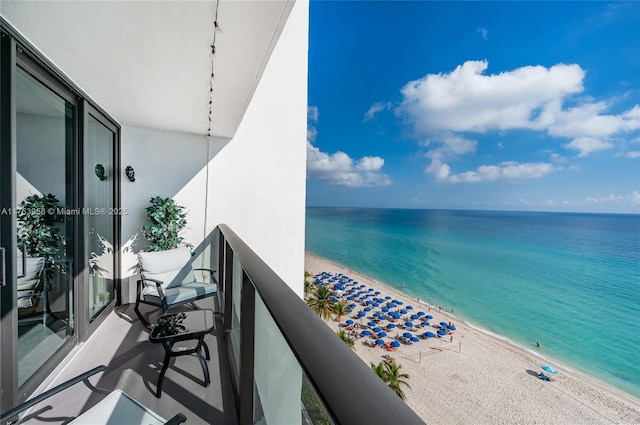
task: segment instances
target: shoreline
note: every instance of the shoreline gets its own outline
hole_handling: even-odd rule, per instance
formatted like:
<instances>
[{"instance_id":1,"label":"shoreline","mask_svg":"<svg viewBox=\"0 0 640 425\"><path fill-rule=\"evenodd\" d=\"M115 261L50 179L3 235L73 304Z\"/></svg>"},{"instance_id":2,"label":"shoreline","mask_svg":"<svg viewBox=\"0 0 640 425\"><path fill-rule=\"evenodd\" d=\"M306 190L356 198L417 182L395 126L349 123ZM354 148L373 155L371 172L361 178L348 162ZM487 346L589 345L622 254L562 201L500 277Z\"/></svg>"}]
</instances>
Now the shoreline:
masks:
<instances>
[{"instance_id":1,"label":"shoreline","mask_svg":"<svg viewBox=\"0 0 640 425\"><path fill-rule=\"evenodd\" d=\"M640 399L595 377L565 365L548 356L527 347L502 335L497 334L444 309L440 312L437 306L431 306L431 314L455 323L458 330L454 344L440 340L425 340L410 346L402 346L392 354L403 366L403 372L409 372L411 389L407 389L407 402L425 422L432 423L576 423L640 423ZM353 270L347 266L332 262L309 252L305 252L305 269L313 275L320 272L341 273L406 302L417 303L426 311L429 307L429 302L404 293L401 289L378 281ZM503 403L491 398L491 392L499 387L501 394L513 400L497 410L509 411L507 419L491 411L478 412L478 407L486 404L489 398L492 405ZM363 346L361 340L356 340L356 353L366 362L379 362L386 351L382 349ZM536 377L541 364L550 364L560 372L554 382L546 383ZM445 353L449 356L444 363L452 369L443 371L423 359L435 356L442 358ZM456 409L451 409L438 393L430 387L434 384L456 400ZM338 323L331 320L327 324L334 330L338 330ZM557 406L555 414L549 414L549 406ZM461 398L469 406L462 408L458 403ZM510 373L508 378L499 374ZM563 400L561 407L557 400Z\"/></svg>"}]
</instances>

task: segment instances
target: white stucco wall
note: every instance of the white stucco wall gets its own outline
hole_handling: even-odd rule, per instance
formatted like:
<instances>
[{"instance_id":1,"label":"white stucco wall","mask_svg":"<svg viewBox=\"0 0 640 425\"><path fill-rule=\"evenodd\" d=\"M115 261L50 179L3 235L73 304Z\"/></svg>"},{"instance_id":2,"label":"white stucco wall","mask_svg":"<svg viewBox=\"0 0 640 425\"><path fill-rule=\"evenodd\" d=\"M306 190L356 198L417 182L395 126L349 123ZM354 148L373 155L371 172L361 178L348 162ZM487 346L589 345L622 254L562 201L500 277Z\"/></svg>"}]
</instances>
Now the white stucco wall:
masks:
<instances>
[{"instance_id":1,"label":"white stucco wall","mask_svg":"<svg viewBox=\"0 0 640 425\"><path fill-rule=\"evenodd\" d=\"M235 137L212 161L210 187L215 196L209 198L211 216L210 227L221 222L227 223L300 297L303 291L306 171L306 130L307 96L308 2L300 1L294 7Z\"/></svg>"},{"instance_id":2,"label":"white stucco wall","mask_svg":"<svg viewBox=\"0 0 640 425\"><path fill-rule=\"evenodd\" d=\"M121 195L122 207L129 209L129 214L122 218L123 257L122 262L123 289L133 296L135 289L127 286L126 278L132 275L136 260L134 253L142 247L134 240L145 220L145 209L152 196L172 197L188 211L188 229L183 236L196 247L219 223L226 223L301 297L303 289L305 212L307 77L308 21L308 2L298 2L294 7L234 138L230 140L214 138L209 144L203 136L130 127L122 127L121 167L134 166L137 181L132 183L123 178ZM208 174L208 205L204 208Z\"/></svg>"}]
</instances>

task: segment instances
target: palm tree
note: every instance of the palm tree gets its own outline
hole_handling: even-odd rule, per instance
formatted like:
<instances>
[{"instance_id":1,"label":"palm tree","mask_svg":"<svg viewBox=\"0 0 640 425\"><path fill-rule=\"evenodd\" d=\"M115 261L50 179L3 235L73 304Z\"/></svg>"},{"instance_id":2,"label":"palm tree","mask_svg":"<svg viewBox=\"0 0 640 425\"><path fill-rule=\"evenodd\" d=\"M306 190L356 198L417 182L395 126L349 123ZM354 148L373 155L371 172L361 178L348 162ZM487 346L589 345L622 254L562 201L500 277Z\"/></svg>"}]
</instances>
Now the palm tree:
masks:
<instances>
[{"instance_id":1,"label":"palm tree","mask_svg":"<svg viewBox=\"0 0 640 425\"><path fill-rule=\"evenodd\" d=\"M305 279L304 282L304 299L306 299L310 291L311 291L312 285L309 281Z\"/></svg>"},{"instance_id":2,"label":"palm tree","mask_svg":"<svg viewBox=\"0 0 640 425\"><path fill-rule=\"evenodd\" d=\"M370 365L373 371L386 383L387 379L386 378L386 369L383 362L378 363L377 365L372 362L371 361Z\"/></svg>"},{"instance_id":3,"label":"palm tree","mask_svg":"<svg viewBox=\"0 0 640 425\"><path fill-rule=\"evenodd\" d=\"M409 376L407 373L400 373L401 365L389 362L385 362L384 365L386 372L387 381L386 382L390 389L394 391L402 400L405 400L406 396L402 388L400 387L405 386L410 389L411 388L408 382Z\"/></svg>"},{"instance_id":4,"label":"palm tree","mask_svg":"<svg viewBox=\"0 0 640 425\"><path fill-rule=\"evenodd\" d=\"M334 309L334 302L330 299L331 293L329 289L324 286L318 286L312 293L310 298L307 301L307 303L312 310L320 317L326 320L330 319L332 313Z\"/></svg>"},{"instance_id":5,"label":"palm tree","mask_svg":"<svg viewBox=\"0 0 640 425\"><path fill-rule=\"evenodd\" d=\"M348 336L347 332L343 329L337 331L337 334L341 340L347 344L350 348L355 349L355 341L351 338Z\"/></svg>"},{"instance_id":6,"label":"palm tree","mask_svg":"<svg viewBox=\"0 0 640 425\"><path fill-rule=\"evenodd\" d=\"M344 317L347 313L347 305L342 301L337 301L339 302L335 303L334 310L334 314L336 315L336 319L341 322L343 315Z\"/></svg>"},{"instance_id":7,"label":"palm tree","mask_svg":"<svg viewBox=\"0 0 640 425\"><path fill-rule=\"evenodd\" d=\"M395 363L387 362L381 362L377 364L370 363L372 369L389 387L393 391L403 400L405 400L406 396L401 386L411 387L408 383L409 375L405 373L400 373L400 369L403 365L396 365Z\"/></svg>"}]
</instances>

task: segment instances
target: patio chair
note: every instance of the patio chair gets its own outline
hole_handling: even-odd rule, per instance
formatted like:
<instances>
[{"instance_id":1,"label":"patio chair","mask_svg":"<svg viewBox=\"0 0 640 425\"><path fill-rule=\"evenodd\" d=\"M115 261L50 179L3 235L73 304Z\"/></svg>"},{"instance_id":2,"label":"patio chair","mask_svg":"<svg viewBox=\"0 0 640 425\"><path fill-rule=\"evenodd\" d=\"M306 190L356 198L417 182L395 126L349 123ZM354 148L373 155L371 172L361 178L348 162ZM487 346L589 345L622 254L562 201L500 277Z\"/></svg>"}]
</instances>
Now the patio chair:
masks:
<instances>
[{"instance_id":1,"label":"patio chair","mask_svg":"<svg viewBox=\"0 0 640 425\"><path fill-rule=\"evenodd\" d=\"M168 421L146 407L120 390L116 390L111 392L94 387L90 382L88 378L106 369L106 366L102 365L75 377L3 413L0 417L0 424L8 420L15 420L20 413L82 381L92 391L108 395L94 406L66 424L87 425L85 424L98 425L116 424L137 425L177 425L185 422L187 418L183 414L178 413Z\"/></svg>"},{"instance_id":2,"label":"patio chair","mask_svg":"<svg viewBox=\"0 0 640 425\"><path fill-rule=\"evenodd\" d=\"M41 257L22 257L22 255L18 255L18 270L22 271L18 278L16 284L18 313L20 318L33 316L37 311L38 305L40 300L43 296L42 279L42 274L45 263L45 259Z\"/></svg>"},{"instance_id":3,"label":"patio chair","mask_svg":"<svg viewBox=\"0 0 640 425\"><path fill-rule=\"evenodd\" d=\"M217 281L214 275L214 270L199 268L191 269L191 263L192 257L190 249L186 247L156 252L139 252L138 256L141 278L137 282L137 293L134 311L146 327L151 327L150 323L144 318L139 309L140 303L161 307L163 315L173 307L217 295ZM205 271L209 273L212 282L198 282L193 271Z\"/></svg>"}]
</instances>

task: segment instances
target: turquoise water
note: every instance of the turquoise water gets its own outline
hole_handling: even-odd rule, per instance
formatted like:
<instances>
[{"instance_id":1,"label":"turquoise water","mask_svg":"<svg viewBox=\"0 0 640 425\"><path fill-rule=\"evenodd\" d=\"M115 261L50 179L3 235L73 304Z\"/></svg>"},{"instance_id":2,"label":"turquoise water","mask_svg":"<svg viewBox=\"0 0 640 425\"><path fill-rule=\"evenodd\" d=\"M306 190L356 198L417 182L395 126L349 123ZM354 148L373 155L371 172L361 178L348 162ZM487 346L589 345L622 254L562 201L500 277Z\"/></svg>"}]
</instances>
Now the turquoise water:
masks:
<instances>
[{"instance_id":1,"label":"turquoise water","mask_svg":"<svg viewBox=\"0 0 640 425\"><path fill-rule=\"evenodd\" d=\"M469 321L555 359L567 366L594 376L640 398L640 215L622 215L521 212L377 209L308 208L306 223L306 249L310 252L395 287L414 297L433 301ZM535 341L541 341L541 348L536 350Z\"/></svg>"}]
</instances>

